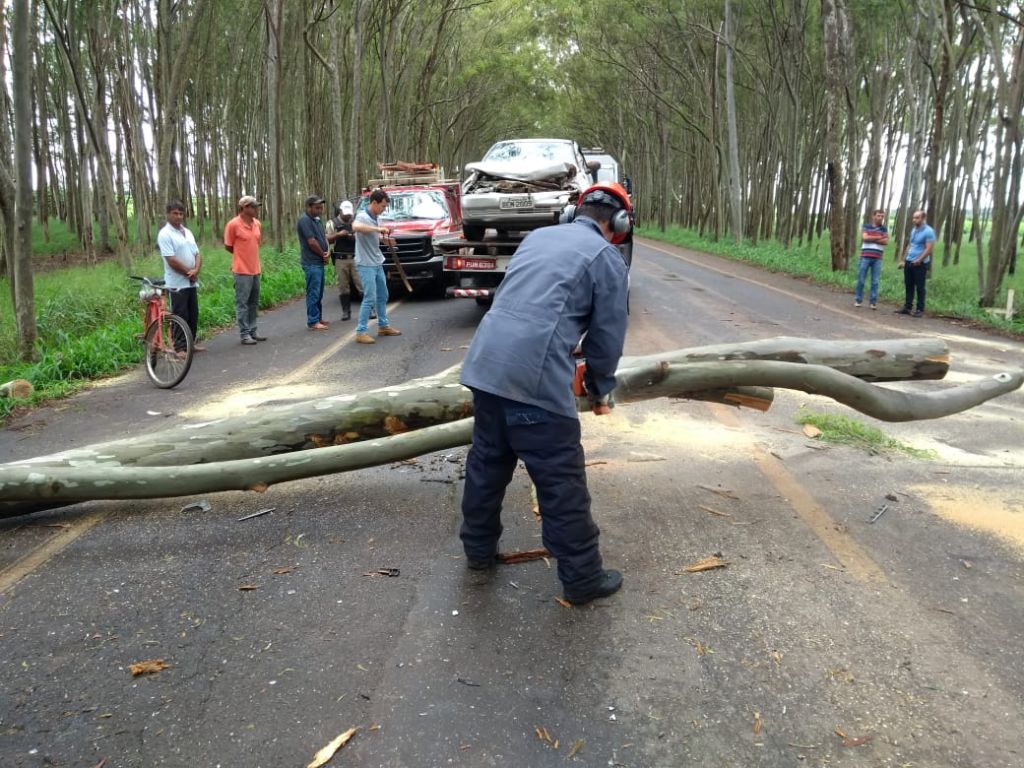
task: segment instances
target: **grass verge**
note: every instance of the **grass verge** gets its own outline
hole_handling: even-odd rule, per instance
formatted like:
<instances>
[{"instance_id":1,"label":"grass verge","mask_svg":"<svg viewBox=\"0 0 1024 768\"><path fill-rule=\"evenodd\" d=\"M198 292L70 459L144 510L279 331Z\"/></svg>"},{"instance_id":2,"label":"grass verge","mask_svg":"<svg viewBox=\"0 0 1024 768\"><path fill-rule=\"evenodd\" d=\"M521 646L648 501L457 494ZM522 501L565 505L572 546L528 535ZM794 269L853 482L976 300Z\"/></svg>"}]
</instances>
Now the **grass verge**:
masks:
<instances>
[{"instance_id":1,"label":"grass verge","mask_svg":"<svg viewBox=\"0 0 1024 768\"><path fill-rule=\"evenodd\" d=\"M801 408L794 417L796 422L802 425L812 425L821 431L820 439L830 443L849 445L860 448L873 455L884 453L900 453L920 459L934 459L938 455L931 449L919 449L889 436L879 429L852 418L840 415L818 413Z\"/></svg>"},{"instance_id":2,"label":"grass verge","mask_svg":"<svg viewBox=\"0 0 1024 768\"><path fill-rule=\"evenodd\" d=\"M0 399L0 419L6 418L15 407L67 395L87 381L113 375L142 361L143 349L136 335L142 332L142 307L138 299L138 283L130 280L120 264L108 262L93 266L69 268L37 275L35 282L38 337L36 362L25 363L17 361L17 342L12 322L0 324L0 383L20 378L30 381L36 390L28 400ZM200 310L199 337L234 323L234 285L228 252L204 248L199 300ZM304 293L304 279L296 249L275 250L263 249L260 305L263 310ZM163 276L162 260L156 254L136 259L130 274ZM13 318L9 287L0 280L0 317Z\"/></svg>"}]
</instances>

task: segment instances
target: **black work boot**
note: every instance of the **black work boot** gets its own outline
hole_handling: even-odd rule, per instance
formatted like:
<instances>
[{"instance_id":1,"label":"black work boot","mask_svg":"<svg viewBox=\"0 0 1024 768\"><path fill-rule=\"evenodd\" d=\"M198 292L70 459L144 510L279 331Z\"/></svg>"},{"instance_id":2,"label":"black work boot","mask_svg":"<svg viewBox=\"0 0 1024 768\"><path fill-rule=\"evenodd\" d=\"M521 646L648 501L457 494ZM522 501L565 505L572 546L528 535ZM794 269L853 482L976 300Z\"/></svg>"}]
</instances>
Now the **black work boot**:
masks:
<instances>
[{"instance_id":1,"label":"black work boot","mask_svg":"<svg viewBox=\"0 0 1024 768\"><path fill-rule=\"evenodd\" d=\"M622 575L618 570L608 569L602 572L601 578L596 585L586 592L578 594L573 594L567 591L565 595L565 600L575 606L585 605L595 599L611 596L621 588L623 581Z\"/></svg>"},{"instance_id":2,"label":"black work boot","mask_svg":"<svg viewBox=\"0 0 1024 768\"><path fill-rule=\"evenodd\" d=\"M351 299L349 295L340 295L339 297L343 312L341 320L346 321L351 318Z\"/></svg>"}]
</instances>

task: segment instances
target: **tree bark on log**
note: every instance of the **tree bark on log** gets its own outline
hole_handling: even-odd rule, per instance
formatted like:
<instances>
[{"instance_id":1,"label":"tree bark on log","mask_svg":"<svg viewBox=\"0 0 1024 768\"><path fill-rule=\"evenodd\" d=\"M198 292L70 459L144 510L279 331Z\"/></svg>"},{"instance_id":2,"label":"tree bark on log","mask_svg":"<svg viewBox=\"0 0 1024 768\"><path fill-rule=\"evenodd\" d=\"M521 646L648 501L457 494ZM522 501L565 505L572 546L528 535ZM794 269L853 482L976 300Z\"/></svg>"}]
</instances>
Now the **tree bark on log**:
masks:
<instances>
[{"instance_id":1,"label":"tree bark on log","mask_svg":"<svg viewBox=\"0 0 1024 768\"><path fill-rule=\"evenodd\" d=\"M158 434L0 465L0 517L91 499L155 498L230 490L264 490L273 483L379 465L470 442L472 401L470 392L459 384L457 366L437 375L358 395L346 395L274 409L260 416L181 426ZM942 376L949 359L942 343L917 341L827 343L777 339L745 344L698 348L644 357L624 358L617 373L616 400L621 404L660 397L702 399L768 408L772 385L826 396L881 420L898 421L937 418L964 410L1022 386L1024 372L1008 373L932 393L907 393L876 386L864 380ZM289 450L285 436L300 443L305 450ZM587 400L579 399L580 410L587 410Z\"/></svg>"},{"instance_id":2,"label":"tree bark on log","mask_svg":"<svg viewBox=\"0 0 1024 768\"><path fill-rule=\"evenodd\" d=\"M241 417L194 424L184 424L132 438L87 446L15 463L37 466L178 466L274 455L292 451L346 444L420 429L472 416L472 397L458 382L460 369L456 366L439 374L364 393L335 396L262 410L257 408ZM941 379L948 369L948 350L942 342L931 340L901 340L842 342L782 337L745 343L699 347L640 357L622 357L619 373L650 368L657 377L661 365L761 360L823 365L866 381ZM664 390L640 397L675 397L709 401L766 410L772 401L771 389L751 383L736 388L718 375L705 388L691 378L676 392ZM616 399L626 402L625 392L616 392Z\"/></svg>"},{"instance_id":3,"label":"tree bark on log","mask_svg":"<svg viewBox=\"0 0 1024 768\"><path fill-rule=\"evenodd\" d=\"M134 499L171 497L232 490L265 491L271 484L375 466L470 443L473 419L465 418L453 422L427 427L402 434L345 445L280 454L274 456L173 467L131 467L102 465L63 467L11 464L0 466L0 500L15 502L61 501L66 503L95 499ZM619 375L616 390L617 402L632 402L660 397L679 397L690 391L705 392L709 382L769 381L786 388L829 396L864 413L890 422L937 418L959 412L1020 387L1024 380L1024 372L1006 373L934 393L907 393L878 387L824 366L765 361L721 362L635 367Z\"/></svg>"}]
</instances>

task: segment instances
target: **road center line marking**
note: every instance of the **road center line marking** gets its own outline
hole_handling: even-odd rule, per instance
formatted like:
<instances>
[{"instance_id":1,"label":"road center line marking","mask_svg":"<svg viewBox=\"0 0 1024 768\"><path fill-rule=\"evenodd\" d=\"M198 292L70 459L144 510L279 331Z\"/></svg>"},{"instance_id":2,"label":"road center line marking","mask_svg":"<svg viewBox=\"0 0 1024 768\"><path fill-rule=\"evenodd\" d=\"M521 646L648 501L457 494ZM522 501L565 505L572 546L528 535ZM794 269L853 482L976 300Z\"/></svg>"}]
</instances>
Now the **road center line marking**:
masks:
<instances>
[{"instance_id":1,"label":"road center line marking","mask_svg":"<svg viewBox=\"0 0 1024 768\"><path fill-rule=\"evenodd\" d=\"M281 379L281 384L289 384L301 379L305 380L313 370L335 354L344 346L354 339L355 331L354 326L352 331L347 332L344 336L331 344L325 349L310 359L307 363ZM398 309L404 302L404 298L388 305L389 315L392 309Z\"/></svg>"},{"instance_id":2,"label":"road center line marking","mask_svg":"<svg viewBox=\"0 0 1024 768\"><path fill-rule=\"evenodd\" d=\"M703 269L759 287L812 306L828 310L837 314L858 319L865 323L892 330L893 326L880 320L889 313L883 312L880 316L877 311L871 314L851 311L781 288L756 281L747 277L689 258L682 253L674 252L650 243L650 241L644 240L642 246ZM710 289L705 286L700 286L704 291L720 297L730 302L735 301L727 295ZM919 332L906 329L899 329L908 336L919 335ZM742 266L754 269L761 269L757 265L741 262ZM727 258L709 254L703 254L711 258ZM684 251L688 249L682 246L671 246ZM639 260L640 269L643 270L644 262ZM696 281L681 278L697 285ZM791 276L778 273L783 276L796 279Z\"/></svg>"},{"instance_id":3,"label":"road center line marking","mask_svg":"<svg viewBox=\"0 0 1024 768\"><path fill-rule=\"evenodd\" d=\"M847 572L862 581L878 584L887 584L888 580L881 568L859 544L849 534L842 532L839 524L799 481L788 471L783 462L770 453L762 444L754 444L751 448L753 461L761 473L827 548ZM727 426L743 429L743 423L729 407L714 403L707 403L709 408L719 422Z\"/></svg>"},{"instance_id":4,"label":"road center line marking","mask_svg":"<svg viewBox=\"0 0 1024 768\"><path fill-rule=\"evenodd\" d=\"M798 480L788 471L783 462L773 456L763 445L754 443L750 448L752 461L760 472L826 547L835 559L849 574L862 581L877 584L887 584L888 580L881 568L855 540L852 536L842 531L838 523ZM661 330L651 316L642 314L630 319L630 341L641 341L645 346L659 344L664 348L680 343ZM708 408L714 419L724 426L742 430L746 426L734 408L719 403L700 403Z\"/></svg>"},{"instance_id":5,"label":"road center line marking","mask_svg":"<svg viewBox=\"0 0 1024 768\"><path fill-rule=\"evenodd\" d=\"M40 545L0 572L0 595L3 595L25 577L54 557L76 540L106 518L107 512L101 511L94 514L82 517L72 522L69 527L63 529L44 543Z\"/></svg>"}]
</instances>

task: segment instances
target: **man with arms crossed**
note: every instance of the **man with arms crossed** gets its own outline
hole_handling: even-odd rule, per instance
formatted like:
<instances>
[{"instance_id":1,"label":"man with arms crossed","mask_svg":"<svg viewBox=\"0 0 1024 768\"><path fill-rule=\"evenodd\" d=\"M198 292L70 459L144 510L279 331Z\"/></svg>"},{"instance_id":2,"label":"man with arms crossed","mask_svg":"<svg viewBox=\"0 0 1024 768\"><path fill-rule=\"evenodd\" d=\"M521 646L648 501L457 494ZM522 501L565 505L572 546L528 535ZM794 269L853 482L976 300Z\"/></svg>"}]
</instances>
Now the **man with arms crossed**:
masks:
<instances>
[{"instance_id":1,"label":"man with arms crossed","mask_svg":"<svg viewBox=\"0 0 1024 768\"><path fill-rule=\"evenodd\" d=\"M243 196L238 203L238 214L226 224L224 235L224 249L232 254L231 270L234 277L236 318L239 328L241 343L245 345L254 345L260 341L265 341L267 337L257 334L257 318L260 290L261 265L259 255L259 247L262 241L261 223L255 217L261 205L254 196Z\"/></svg>"}]
</instances>

